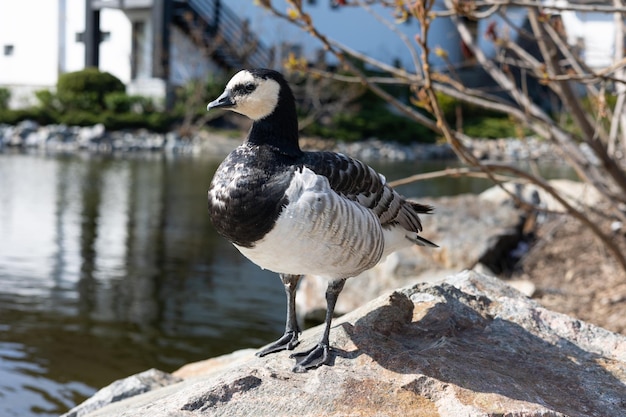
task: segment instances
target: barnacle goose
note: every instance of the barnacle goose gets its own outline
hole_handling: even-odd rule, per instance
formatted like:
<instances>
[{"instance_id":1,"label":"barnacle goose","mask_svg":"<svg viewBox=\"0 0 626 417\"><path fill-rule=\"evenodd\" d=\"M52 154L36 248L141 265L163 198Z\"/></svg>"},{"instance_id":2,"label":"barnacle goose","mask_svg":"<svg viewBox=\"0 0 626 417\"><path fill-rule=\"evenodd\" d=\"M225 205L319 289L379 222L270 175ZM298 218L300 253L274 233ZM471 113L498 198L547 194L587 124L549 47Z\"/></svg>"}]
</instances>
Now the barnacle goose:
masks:
<instances>
[{"instance_id":1,"label":"barnacle goose","mask_svg":"<svg viewBox=\"0 0 626 417\"><path fill-rule=\"evenodd\" d=\"M418 235L422 228L418 213L431 213L431 207L408 201L386 184L384 177L362 162L337 153L327 152L303 152L299 146L295 100L289 85L280 73L269 69L253 69L238 71L227 84L224 92L206 108L225 108L244 115L254 120L247 139L224 160L216 171L208 193L208 204L211 220L218 232L234 244L241 253L261 267L279 273L287 295L287 316L285 333L281 338L258 352L259 356L296 347L300 331L295 314L295 296L297 284L305 273L329 278L326 294L327 306L324 332L318 344L309 351L292 355L296 360L294 371L301 372L329 363L329 335L335 304L346 280L374 266L392 252L414 244L433 247L438 246Z\"/></svg>"}]
</instances>

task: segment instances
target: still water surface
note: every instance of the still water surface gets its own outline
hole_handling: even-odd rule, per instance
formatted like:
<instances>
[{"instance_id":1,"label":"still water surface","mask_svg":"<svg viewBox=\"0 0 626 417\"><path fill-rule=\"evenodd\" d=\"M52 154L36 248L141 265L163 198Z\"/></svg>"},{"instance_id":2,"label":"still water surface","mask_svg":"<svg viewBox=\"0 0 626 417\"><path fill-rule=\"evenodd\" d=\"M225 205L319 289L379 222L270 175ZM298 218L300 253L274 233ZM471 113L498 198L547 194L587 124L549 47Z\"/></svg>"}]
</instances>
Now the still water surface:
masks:
<instances>
[{"instance_id":1,"label":"still water surface","mask_svg":"<svg viewBox=\"0 0 626 417\"><path fill-rule=\"evenodd\" d=\"M110 382L152 367L172 372L183 364L240 349L262 345L280 336L284 325L284 292L276 274L262 270L245 260L231 245L214 233L206 211L206 190L219 161L207 157L148 155L107 156L18 154L0 154L0 416L54 416L64 412ZM481 191L490 185L487 181L465 178L432 180L400 188L408 196L437 196ZM389 180L455 165L451 162L373 163Z\"/></svg>"}]
</instances>

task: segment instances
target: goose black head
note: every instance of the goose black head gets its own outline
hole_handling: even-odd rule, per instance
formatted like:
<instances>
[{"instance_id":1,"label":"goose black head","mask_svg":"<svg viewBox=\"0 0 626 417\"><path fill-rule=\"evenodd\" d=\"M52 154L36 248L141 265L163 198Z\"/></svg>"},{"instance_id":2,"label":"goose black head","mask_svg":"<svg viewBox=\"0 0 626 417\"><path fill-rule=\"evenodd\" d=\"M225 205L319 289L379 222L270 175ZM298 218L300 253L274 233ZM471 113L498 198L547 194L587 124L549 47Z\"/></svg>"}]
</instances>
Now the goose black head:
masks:
<instances>
[{"instance_id":1,"label":"goose black head","mask_svg":"<svg viewBox=\"0 0 626 417\"><path fill-rule=\"evenodd\" d=\"M224 92L215 100L208 104L207 110L214 108L225 108L244 115L255 121L263 118L272 113L278 104L281 88L278 78L283 78L279 73L269 70L242 70L235 74L227 84Z\"/></svg>"},{"instance_id":2,"label":"goose black head","mask_svg":"<svg viewBox=\"0 0 626 417\"><path fill-rule=\"evenodd\" d=\"M248 142L258 144L265 144L273 146L283 153L293 155L301 153L298 143L298 124L294 97L292 91L284 77L279 72L268 69L251 69L242 70L235 74L227 84L223 93L216 99L208 104L207 110L215 108L223 108L239 113L248 117L254 121L248 137Z\"/></svg>"}]
</instances>

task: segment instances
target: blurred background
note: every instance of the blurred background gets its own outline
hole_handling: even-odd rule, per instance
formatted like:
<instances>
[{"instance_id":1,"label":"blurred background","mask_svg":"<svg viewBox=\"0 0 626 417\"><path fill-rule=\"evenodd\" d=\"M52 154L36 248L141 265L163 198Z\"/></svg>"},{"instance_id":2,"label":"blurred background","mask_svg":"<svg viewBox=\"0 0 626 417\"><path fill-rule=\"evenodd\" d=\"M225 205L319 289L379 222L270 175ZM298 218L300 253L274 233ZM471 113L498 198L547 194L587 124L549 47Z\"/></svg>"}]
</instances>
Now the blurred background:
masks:
<instances>
[{"instance_id":1,"label":"blurred background","mask_svg":"<svg viewBox=\"0 0 626 417\"><path fill-rule=\"evenodd\" d=\"M337 149L365 160L391 181L412 175L458 167L462 164L437 127L420 80L420 47L427 46L443 120L467 138L479 138L472 149L477 160L496 157L515 160L511 165L542 177L580 178L586 170L560 163L564 160L596 163L603 150L583 145L571 160L555 153L547 138L526 142L540 122L584 145L593 138L577 125L543 73L523 78L532 70L502 52L504 33L520 56L539 59L537 44L528 46L529 13L518 7L475 20L461 10L446 14L443 2L432 2L443 15L429 23L430 37L420 45L420 20L399 2L214 0L25 0L0 3L0 416L59 416L113 381L150 368L172 371L187 363L270 342L283 333L285 309L284 291L276 274L258 269L212 229L206 209L206 195L213 173L225 155L242 141L251 122L231 114L206 112L206 103L219 95L230 75L244 66L283 69L296 94L304 146L317 149ZM612 65L619 49L617 23L606 13L563 12L559 19L544 19L557 29L567 25L567 45L593 70ZM436 197L481 192L493 184L478 177L439 177L398 187L403 195ZM519 109L477 58L477 47L507 73L533 104ZM582 95L580 103L603 124L602 111L619 106L614 83L601 92L604 101ZM304 10L330 43L305 32ZM623 157L618 139L614 141L609 159ZM475 37L472 44L459 34L459 24ZM384 100L368 83L378 86L394 100ZM349 58L342 62L329 48L340 50Z\"/></svg>"}]
</instances>

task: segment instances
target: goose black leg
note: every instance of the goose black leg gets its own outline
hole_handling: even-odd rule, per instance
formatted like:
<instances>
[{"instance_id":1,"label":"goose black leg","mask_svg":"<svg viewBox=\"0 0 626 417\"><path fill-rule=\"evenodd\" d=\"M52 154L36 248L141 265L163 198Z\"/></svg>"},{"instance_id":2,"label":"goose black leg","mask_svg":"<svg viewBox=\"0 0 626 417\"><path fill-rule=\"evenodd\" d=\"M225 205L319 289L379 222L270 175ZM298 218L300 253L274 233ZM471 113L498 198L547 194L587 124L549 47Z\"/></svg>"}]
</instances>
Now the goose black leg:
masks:
<instances>
[{"instance_id":1,"label":"goose black leg","mask_svg":"<svg viewBox=\"0 0 626 417\"><path fill-rule=\"evenodd\" d=\"M327 311L326 312L324 332L318 344L308 351L292 354L291 357L296 359L296 364L292 371L296 372L305 372L309 369L312 369L328 363L330 358L330 348L329 339L331 324L337 299L345 284L345 279L341 279L329 282L326 292Z\"/></svg>"},{"instance_id":2,"label":"goose black leg","mask_svg":"<svg viewBox=\"0 0 626 417\"><path fill-rule=\"evenodd\" d=\"M298 338L300 331L297 321L295 305L296 290L298 283L302 276L300 275L296 275L280 274L281 281L283 282L287 298L287 311L286 326L284 335L274 342L258 352L257 351L257 356L261 357L268 354L284 350L293 350L299 343Z\"/></svg>"}]
</instances>

